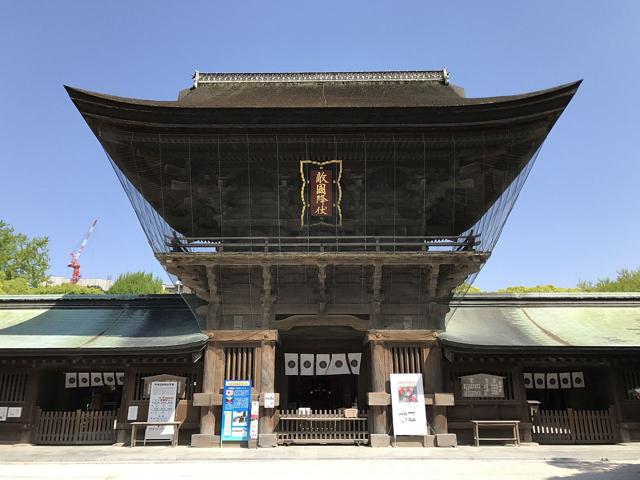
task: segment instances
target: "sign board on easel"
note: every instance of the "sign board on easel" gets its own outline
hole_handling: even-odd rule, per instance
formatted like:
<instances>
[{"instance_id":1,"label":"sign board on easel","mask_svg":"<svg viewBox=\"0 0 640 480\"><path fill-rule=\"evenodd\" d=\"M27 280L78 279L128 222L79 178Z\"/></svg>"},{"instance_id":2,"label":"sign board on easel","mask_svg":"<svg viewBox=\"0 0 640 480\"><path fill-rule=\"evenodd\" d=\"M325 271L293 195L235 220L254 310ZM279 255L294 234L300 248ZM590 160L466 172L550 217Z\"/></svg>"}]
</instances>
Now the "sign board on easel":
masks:
<instances>
[{"instance_id":1,"label":"sign board on easel","mask_svg":"<svg viewBox=\"0 0 640 480\"><path fill-rule=\"evenodd\" d=\"M175 381L152 382L150 391L149 408L147 422L170 422L175 421L176 400L178 383ZM163 440L172 441L174 433L174 426L166 425L168 426L148 426L145 431L145 441L150 440Z\"/></svg>"},{"instance_id":2,"label":"sign board on easel","mask_svg":"<svg viewBox=\"0 0 640 480\"><path fill-rule=\"evenodd\" d=\"M409 435L423 436L427 434L427 426L423 385L422 374L391 374L390 379L391 388L393 424L394 436Z\"/></svg>"},{"instance_id":3,"label":"sign board on easel","mask_svg":"<svg viewBox=\"0 0 640 480\"><path fill-rule=\"evenodd\" d=\"M224 387L223 403L222 412L221 441L245 441L249 439L250 429L251 387L251 380L224 380Z\"/></svg>"}]
</instances>

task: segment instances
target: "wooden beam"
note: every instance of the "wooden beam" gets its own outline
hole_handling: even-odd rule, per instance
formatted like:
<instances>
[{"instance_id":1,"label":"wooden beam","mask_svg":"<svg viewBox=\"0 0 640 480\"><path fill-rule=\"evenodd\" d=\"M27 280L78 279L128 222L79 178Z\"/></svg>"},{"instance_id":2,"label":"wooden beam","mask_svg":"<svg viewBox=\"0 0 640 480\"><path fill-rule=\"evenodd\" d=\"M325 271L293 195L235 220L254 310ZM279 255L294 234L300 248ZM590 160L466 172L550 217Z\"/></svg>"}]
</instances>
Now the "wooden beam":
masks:
<instances>
[{"instance_id":1,"label":"wooden beam","mask_svg":"<svg viewBox=\"0 0 640 480\"><path fill-rule=\"evenodd\" d=\"M434 344L436 339L436 332L428 330L369 330L365 336L365 342L402 342L423 343Z\"/></svg>"},{"instance_id":2,"label":"wooden beam","mask_svg":"<svg viewBox=\"0 0 640 480\"><path fill-rule=\"evenodd\" d=\"M209 342L217 342L221 343L226 342L232 343L253 342L274 341L278 340L278 330L207 330L202 332L209 336Z\"/></svg>"}]
</instances>

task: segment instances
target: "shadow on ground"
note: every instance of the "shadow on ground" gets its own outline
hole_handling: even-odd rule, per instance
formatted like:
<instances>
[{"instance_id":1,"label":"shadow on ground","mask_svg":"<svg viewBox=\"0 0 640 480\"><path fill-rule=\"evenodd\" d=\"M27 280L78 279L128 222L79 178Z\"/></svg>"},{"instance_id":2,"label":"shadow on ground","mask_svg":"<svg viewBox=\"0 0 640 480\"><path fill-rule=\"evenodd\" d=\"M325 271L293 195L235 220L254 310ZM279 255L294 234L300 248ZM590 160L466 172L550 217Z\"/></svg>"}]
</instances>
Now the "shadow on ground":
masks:
<instances>
[{"instance_id":1,"label":"shadow on ground","mask_svg":"<svg viewBox=\"0 0 640 480\"><path fill-rule=\"evenodd\" d=\"M577 462L570 459L554 458L547 462L550 465L560 468L565 468L573 470L579 470L578 472L567 476L557 476L549 477L548 480L628 480L635 480L640 479L640 464L627 464L611 463L608 459L604 458L599 462Z\"/></svg>"}]
</instances>

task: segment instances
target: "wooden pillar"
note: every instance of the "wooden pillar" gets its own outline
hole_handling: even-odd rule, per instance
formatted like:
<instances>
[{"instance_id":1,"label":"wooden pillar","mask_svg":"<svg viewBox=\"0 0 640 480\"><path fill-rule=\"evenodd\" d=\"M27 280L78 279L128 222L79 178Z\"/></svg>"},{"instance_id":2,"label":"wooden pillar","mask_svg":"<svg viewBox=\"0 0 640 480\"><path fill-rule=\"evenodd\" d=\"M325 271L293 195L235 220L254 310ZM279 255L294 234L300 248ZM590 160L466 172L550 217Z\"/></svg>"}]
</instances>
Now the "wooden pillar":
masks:
<instances>
[{"instance_id":1,"label":"wooden pillar","mask_svg":"<svg viewBox=\"0 0 640 480\"><path fill-rule=\"evenodd\" d=\"M220 312L221 308L221 298L219 290L219 281L215 266L207 266L206 271L208 290L208 307L206 323L206 330L210 330L221 327L222 321ZM223 275L221 271L219 275Z\"/></svg>"},{"instance_id":2,"label":"wooden pillar","mask_svg":"<svg viewBox=\"0 0 640 480\"><path fill-rule=\"evenodd\" d=\"M380 328L383 322L382 315L382 304L383 300L382 295L382 264L376 263L373 268L372 281L371 313L371 325L375 328Z\"/></svg>"},{"instance_id":3,"label":"wooden pillar","mask_svg":"<svg viewBox=\"0 0 640 480\"><path fill-rule=\"evenodd\" d=\"M429 347L424 349L424 364L423 368L425 388L425 394L433 394L443 392L442 357L441 348L437 342L432 342ZM427 418L428 422L435 434L448 434L448 427L446 411L447 406L435 405L427 409Z\"/></svg>"},{"instance_id":4,"label":"wooden pillar","mask_svg":"<svg viewBox=\"0 0 640 480\"><path fill-rule=\"evenodd\" d=\"M131 427L128 423L128 412L129 404L133 401L135 385L135 370L128 366L124 368L124 374L125 382L122 389L121 399L121 403L118 414L117 425L117 433L116 442L120 444L124 444L130 436ZM135 420L147 420L142 418L138 418Z\"/></svg>"},{"instance_id":5,"label":"wooden pillar","mask_svg":"<svg viewBox=\"0 0 640 480\"><path fill-rule=\"evenodd\" d=\"M210 341L206 348L203 361L203 371L202 392L209 399L206 405L201 407L200 424L200 433L192 435L191 445L195 447L211 447L220 445L219 437L215 436L216 428L216 422L220 420L220 407L213 404L212 400L216 395L220 393L224 383L224 349L218 345Z\"/></svg>"},{"instance_id":6,"label":"wooden pillar","mask_svg":"<svg viewBox=\"0 0 640 480\"><path fill-rule=\"evenodd\" d=\"M371 361L371 386L374 394L369 397L386 398L386 403L376 400L374 405L370 400L370 444L373 447L388 447L390 443L388 432L388 415L389 395L379 395L386 392L387 388L387 379L388 375L386 358L387 354L386 348L383 342L370 341Z\"/></svg>"},{"instance_id":7,"label":"wooden pillar","mask_svg":"<svg viewBox=\"0 0 640 480\"><path fill-rule=\"evenodd\" d=\"M263 404L264 398L264 393L275 393L275 341L263 341L260 348L261 354L260 385L260 397ZM266 409L263 406L259 420L259 426L258 445L261 447L273 447L277 446L277 434L275 431L275 408Z\"/></svg>"},{"instance_id":8,"label":"wooden pillar","mask_svg":"<svg viewBox=\"0 0 640 480\"><path fill-rule=\"evenodd\" d=\"M25 396L25 401L23 405L23 416L24 420L29 426L29 428L25 428L20 435L20 443L32 443L37 425L37 419L35 414L40 376L40 371L33 369L28 375Z\"/></svg>"}]
</instances>

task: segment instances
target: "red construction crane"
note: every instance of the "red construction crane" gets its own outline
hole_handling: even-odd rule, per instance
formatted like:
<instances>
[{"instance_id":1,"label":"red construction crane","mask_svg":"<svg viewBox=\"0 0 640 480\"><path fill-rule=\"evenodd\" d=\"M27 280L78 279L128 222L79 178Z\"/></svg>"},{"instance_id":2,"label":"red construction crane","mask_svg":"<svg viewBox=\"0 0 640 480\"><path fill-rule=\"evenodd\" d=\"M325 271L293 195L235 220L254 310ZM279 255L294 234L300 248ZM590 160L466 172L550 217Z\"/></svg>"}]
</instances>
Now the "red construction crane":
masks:
<instances>
[{"instance_id":1,"label":"red construction crane","mask_svg":"<svg viewBox=\"0 0 640 480\"><path fill-rule=\"evenodd\" d=\"M97 219L95 219L88 230L80 244L76 250L70 254L70 260L67 266L73 269L73 272L70 281L71 284L77 284L77 283L81 276L80 271L80 265L78 261L79 257L83 252L85 248L90 236L95 228L97 223Z\"/></svg>"}]
</instances>

